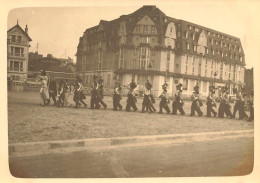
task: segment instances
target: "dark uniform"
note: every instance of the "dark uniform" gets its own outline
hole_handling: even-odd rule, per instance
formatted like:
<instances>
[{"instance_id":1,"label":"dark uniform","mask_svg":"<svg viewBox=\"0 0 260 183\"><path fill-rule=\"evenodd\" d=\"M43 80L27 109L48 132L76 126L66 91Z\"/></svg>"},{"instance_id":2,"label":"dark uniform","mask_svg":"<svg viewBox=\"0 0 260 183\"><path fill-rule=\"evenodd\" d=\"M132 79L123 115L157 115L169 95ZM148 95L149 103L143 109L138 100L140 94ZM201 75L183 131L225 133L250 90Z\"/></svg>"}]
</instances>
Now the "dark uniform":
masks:
<instances>
[{"instance_id":1,"label":"dark uniform","mask_svg":"<svg viewBox=\"0 0 260 183\"><path fill-rule=\"evenodd\" d=\"M149 111L150 113L153 112L152 108L151 107L152 103L150 98L151 92L150 90L146 89L144 95L144 97L142 105L142 113L146 112L145 111L145 109Z\"/></svg>"},{"instance_id":2,"label":"dark uniform","mask_svg":"<svg viewBox=\"0 0 260 183\"><path fill-rule=\"evenodd\" d=\"M98 105L96 105L96 108L99 109L100 107L99 102L104 108L105 110L107 107L108 106L104 103L103 98L103 90L104 86L103 84L103 80L101 77L98 81L98 85L97 89L96 98L97 101L96 101Z\"/></svg>"},{"instance_id":3,"label":"dark uniform","mask_svg":"<svg viewBox=\"0 0 260 183\"><path fill-rule=\"evenodd\" d=\"M73 100L74 100L76 104L75 108L79 108L82 103L86 109L87 105L83 100L84 99L86 99L86 97L83 91L83 86L81 82L81 78L79 77L77 77L77 81L74 88L74 96Z\"/></svg>"},{"instance_id":4,"label":"dark uniform","mask_svg":"<svg viewBox=\"0 0 260 183\"><path fill-rule=\"evenodd\" d=\"M241 91L236 89L235 87L233 90L233 93L237 94L236 95L236 100L234 105L233 114L233 118L235 118L236 114L237 110L238 112L241 104L241 97L242 99Z\"/></svg>"},{"instance_id":5,"label":"dark uniform","mask_svg":"<svg viewBox=\"0 0 260 183\"><path fill-rule=\"evenodd\" d=\"M122 98L122 89L120 85L114 89L113 98L113 110L117 110L118 107L120 111L121 109L122 111L122 104L121 106L120 101Z\"/></svg>"},{"instance_id":6,"label":"dark uniform","mask_svg":"<svg viewBox=\"0 0 260 183\"><path fill-rule=\"evenodd\" d=\"M168 105L170 102L167 97L167 90L166 89L164 90L163 91L159 97L161 98L160 104L159 105L160 109L159 113L162 113L162 109L165 109L168 115L170 112L171 112L168 106Z\"/></svg>"},{"instance_id":7,"label":"dark uniform","mask_svg":"<svg viewBox=\"0 0 260 183\"><path fill-rule=\"evenodd\" d=\"M211 117L211 113L213 113L215 118L217 114L213 108L214 107L216 107L215 98L215 89L211 88L210 88L210 92L208 97L207 98L207 104L206 102L207 108L207 116L210 117Z\"/></svg>"},{"instance_id":8,"label":"dark uniform","mask_svg":"<svg viewBox=\"0 0 260 183\"><path fill-rule=\"evenodd\" d=\"M148 91L149 89L150 91L150 95L149 95L151 103L150 101L150 108L154 111L152 112L156 112L156 110L153 104L155 103L155 99L154 98L152 89L152 85L149 81L148 79L145 85ZM148 109L149 108L146 108L146 112Z\"/></svg>"},{"instance_id":9,"label":"dark uniform","mask_svg":"<svg viewBox=\"0 0 260 183\"><path fill-rule=\"evenodd\" d=\"M194 91L191 97L192 101L191 109L191 113L190 116L194 116L195 115L195 111L197 112L200 117L201 115L202 117L203 113L200 108L203 105L199 97L199 87L197 84L194 88Z\"/></svg>"},{"instance_id":10,"label":"dark uniform","mask_svg":"<svg viewBox=\"0 0 260 183\"><path fill-rule=\"evenodd\" d=\"M177 110L179 110L179 112L183 115L185 115L185 113L182 107L183 107L184 103L182 99L181 98L182 91L181 89L182 85L180 82L176 87L177 90L174 96L174 100L172 104L172 115L176 115L177 114Z\"/></svg>"},{"instance_id":11,"label":"dark uniform","mask_svg":"<svg viewBox=\"0 0 260 183\"><path fill-rule=\"evenodd\" d=\"M49 93L50 99L51 97L54 103L54 105L56 105L56 101L57 91L57 86L56 81L52 78L51 78L49 86Z\"/></svg>"},{"instance_id":12,"label":"dark uniform","mask_svg":"<svg viewBox=\"0 0 260 183\"><path fill-rule=\"evenodd\" d=\"M93 83L91 85L91 89L92 87L91 92L91 99L90 104L91 102L90 109L100 108L99 103L97 99L98 89L97 76L94 75L93 78Z\"/></svg>"},{"instance_id":13,"label":"dark uniform","mask_svg":"<svg viewBox=\"0 0 260 183\"><path fill-rule=\"evenodd\" d=\"M64 81L62 80L61 79L58 85L58 91L57 89L58 94L57 97L58 95L57 107L65 106L64 105L64 100L65 96L64 89Z\"/></svg>"},{"instance_id":14,"label":"dark uniform","mask_svg":"<svg viewBox=\"0 0 260 183\"><path fill-rule=\"evenodd\" d=\"M231 118L233 117L233 116L230 109L229 98L229 92L227 87L222 87L222 95L220 99L219 111L218 112L218 117L223 118L224 118L224 113L227 117Z\"/></svg>"},{"instance_id":15,"label":"dark uniform","mask_svg":"<svg viewBox=\"0 0 260 183\"><path fill-rule=\"evenodd\" d=\"M132 82L131 81L129 91L127 95L128 99L127 97L126 111L130 111L131 107L134 109L135 112L137 110L136 103L137 101L135 95L135 89L137 86L135 82L134 81L133 79Z\"/></svg>"}]
</instances>

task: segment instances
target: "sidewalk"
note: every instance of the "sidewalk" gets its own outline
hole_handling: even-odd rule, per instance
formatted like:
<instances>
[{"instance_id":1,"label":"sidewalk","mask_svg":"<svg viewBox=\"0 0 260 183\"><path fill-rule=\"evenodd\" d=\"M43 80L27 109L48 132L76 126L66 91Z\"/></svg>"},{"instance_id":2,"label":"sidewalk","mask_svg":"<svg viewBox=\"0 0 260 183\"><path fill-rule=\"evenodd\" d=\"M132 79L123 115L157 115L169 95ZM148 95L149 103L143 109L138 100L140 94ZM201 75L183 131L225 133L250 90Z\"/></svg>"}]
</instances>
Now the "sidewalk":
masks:
<instances>
[{"instance_id":1,"label":"sidewalk","mask_svg":"<svg viewBox=\"0 0 260 183\"><path fill-rule=\"evenodd\" d=\"M254 130L237 130L235 131L207 132L199 133L177 134L160 135L144 136L123 137L107 138L82 139L74 140L55 141L37 142L17 143L13 144L9 144L9 154L10 158L29 156L58 153L63 153L90 150L94 151L104 149L102 150L120 148L141 147L157 145L178 144L189 143L201 141L213 141L221 139L228 139L232 138L245 137L252 138L254 135Z\"/></svg>"}]
</instances>

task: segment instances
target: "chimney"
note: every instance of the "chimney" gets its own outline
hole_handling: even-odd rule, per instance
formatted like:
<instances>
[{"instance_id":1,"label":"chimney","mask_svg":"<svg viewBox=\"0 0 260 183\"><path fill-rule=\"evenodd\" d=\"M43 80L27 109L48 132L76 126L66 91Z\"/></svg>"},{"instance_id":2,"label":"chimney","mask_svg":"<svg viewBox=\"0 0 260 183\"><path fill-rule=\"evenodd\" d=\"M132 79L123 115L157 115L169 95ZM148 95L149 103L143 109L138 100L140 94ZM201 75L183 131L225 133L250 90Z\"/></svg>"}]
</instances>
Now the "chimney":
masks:
<instances>
[{"instance_id":1,"label":"chimney","mask_svg":"<svg viewBox=\"0 0 260 183\"><path fill-rule=\"evenodd\" d=\"M27 24L25 28L25 33L28 34L28 29Z\"/></svg>"}]
</instances>

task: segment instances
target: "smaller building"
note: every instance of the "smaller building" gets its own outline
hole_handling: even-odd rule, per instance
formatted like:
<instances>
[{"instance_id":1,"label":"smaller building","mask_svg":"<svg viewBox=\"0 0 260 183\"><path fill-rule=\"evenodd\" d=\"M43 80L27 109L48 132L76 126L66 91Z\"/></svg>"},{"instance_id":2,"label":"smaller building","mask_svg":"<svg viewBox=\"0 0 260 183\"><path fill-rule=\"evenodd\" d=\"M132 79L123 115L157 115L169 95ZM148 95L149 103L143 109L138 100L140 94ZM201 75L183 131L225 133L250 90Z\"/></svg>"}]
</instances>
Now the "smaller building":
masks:
<instances>
[{"instance_id":1,"label":"smaller building","mask_svg":"<svg viewBox=\"0 0 260 183\"><path fill-rule=\"evenodd\" d=\"M13 80L20 81L22 82L27 80L28 64L28 56L30 44L28 43L33 40L29 37L28 33L28 29L27 24L24 31L17 22L17 24L13 27L7 31L7 64L8 68L7 69L7 74L8 80Z\"/></svg>"},{"instance_id":2,"label":"smaller building","mask_svg":"<svg viewBox=\"0 0 260 183\"><path fill-rule=\"evenodd\" d=\"M74 80L75 78L74 72L75 68L75 65L73 65L73 60L70 58L66 59L62 58L56 58L49 54L45 57L37 52L33 53L34 52L30 52L29 55L29 65L28 78L37 78L37 77L42 69L46 71L49 76L54 76L57 80L61 79Z\"/></svg>"}]
</instances>

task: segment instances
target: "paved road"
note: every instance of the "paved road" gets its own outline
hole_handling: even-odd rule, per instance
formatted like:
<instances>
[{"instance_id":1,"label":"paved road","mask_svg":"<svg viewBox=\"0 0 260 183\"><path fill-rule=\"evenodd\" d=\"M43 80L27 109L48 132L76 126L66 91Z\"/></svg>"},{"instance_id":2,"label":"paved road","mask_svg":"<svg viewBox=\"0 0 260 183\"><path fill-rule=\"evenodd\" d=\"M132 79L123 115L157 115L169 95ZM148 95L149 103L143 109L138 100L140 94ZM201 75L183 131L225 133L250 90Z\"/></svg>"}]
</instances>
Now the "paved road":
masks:
<instances>
[{"instance_id":1,"label":"paved road","mask_svg":"<svg viewBox=\"0 0 260 183\"><path fill-rule=\"evenodd\" d=\"M98 178L131 177L150 177L201 176L218 176L245 175L250 173L253 168L253 138L244 138L224 139L216 141L204 142L193 142L185 144L179 144L132 148L101 151L96 152L90 151L85 151L70 153L56 154L17 158L10 158L9 162L12 175L18 177L26 177L49 178L54 177L61 178L66 177L81 178L85 177Z\"/></svg>"}]
</instances>

